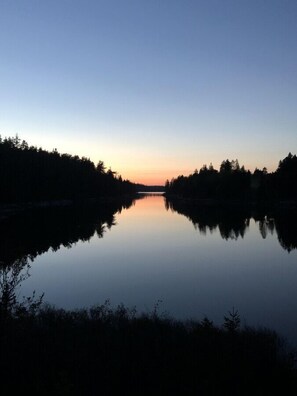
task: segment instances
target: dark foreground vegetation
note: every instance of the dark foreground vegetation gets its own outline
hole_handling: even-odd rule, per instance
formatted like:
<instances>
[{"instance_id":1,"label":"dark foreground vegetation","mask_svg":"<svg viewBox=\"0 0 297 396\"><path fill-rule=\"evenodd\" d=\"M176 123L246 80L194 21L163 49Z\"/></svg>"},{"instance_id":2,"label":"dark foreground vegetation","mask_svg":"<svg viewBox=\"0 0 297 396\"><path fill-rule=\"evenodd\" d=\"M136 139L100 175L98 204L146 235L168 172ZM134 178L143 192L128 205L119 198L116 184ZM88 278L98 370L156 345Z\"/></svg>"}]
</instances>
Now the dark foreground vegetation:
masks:
<instances>
[{"instance_id":1,"label":"dark foreground vegetation","mask_svg":"<svg viewBox=\"0 0 297 396\"><path fill-rule=\"evenodd\" d=\"M77 201L105 196L112 196L135 193L136 189L134 184L127 180L123 180L122 177L110 169L106 170L104 163L100 160L96 166L90 159L83 157L73 156L69 154L61 154L55 149L51 152L33 146L29 146L25 140L21 141L18 137L2 139L0 135L0 203L9 203L33 201L34 202L52 200L68 200Z\"/></svg>"},{"instance_id":2,"label":"dark foreground vegetation","mask_svg":"<svg viewBox=\"0 0 297 396\"><path fill-rule=\"evenodd\" d=\"M16 299L6 300L3 293L0 307L0 366L1 394L60 395L176 395L297 395L297 380L293 354L287 352L278 336L271 331L246 328L240 329L240 319L238 313L233 310L225 317L223 326L219 328L206 318L201 321L180 322L158 314L156 308L151 314L137 314L135 309L128 309L122 305L113 310L108 303L94 307L88 310L68 311L41 305L41 300L28 299L21 303L16 303Z\"/></svg>"},{"instance_id":3,"label":"dark foreground vegetation","mask_svg":"<svg viewBox=\"0 0 297 396\"><path fill-rule=\"evenodd\" d=\"M190 198L195 198L203 200L220 200L231 201L264 203L271 202L286 202L297 203L297 156L289 153L287 157L280 161L277 170L268 174L266 167L261 170L257 169L252 173L239 164L238 160L226 160L221 163L219 170L215 170L211 163L208 168L205 164L200 170L188 176L181 176L166 182L165 190L167 195L175 195Z\"/></svg>"}]
</instances>

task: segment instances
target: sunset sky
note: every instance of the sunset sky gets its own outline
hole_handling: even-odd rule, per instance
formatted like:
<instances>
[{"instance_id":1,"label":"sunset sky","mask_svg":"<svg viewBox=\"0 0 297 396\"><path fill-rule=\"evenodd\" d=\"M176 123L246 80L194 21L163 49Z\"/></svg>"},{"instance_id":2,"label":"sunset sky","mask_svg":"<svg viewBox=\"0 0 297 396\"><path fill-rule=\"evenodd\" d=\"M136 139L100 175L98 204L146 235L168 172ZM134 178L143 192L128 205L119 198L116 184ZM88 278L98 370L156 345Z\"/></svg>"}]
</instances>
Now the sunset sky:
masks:
<instances>
[{"instance_id":1,"label":"sunset sky","mask_svg":"<svg viewBox=\"0 0 297 396\"><path fill-rule=\"evenodd\" d=\"M0 135L5 136L17 135L32 145L88 157L96 163L102 159L106 165L132 181L158 185L180 174L188 174L211 162L217 168L224 159L237 159L248 169L267 167L272 172L288 152L297 153L297 0L96 0L0 0Z\"/></svg>"}]
</instances>

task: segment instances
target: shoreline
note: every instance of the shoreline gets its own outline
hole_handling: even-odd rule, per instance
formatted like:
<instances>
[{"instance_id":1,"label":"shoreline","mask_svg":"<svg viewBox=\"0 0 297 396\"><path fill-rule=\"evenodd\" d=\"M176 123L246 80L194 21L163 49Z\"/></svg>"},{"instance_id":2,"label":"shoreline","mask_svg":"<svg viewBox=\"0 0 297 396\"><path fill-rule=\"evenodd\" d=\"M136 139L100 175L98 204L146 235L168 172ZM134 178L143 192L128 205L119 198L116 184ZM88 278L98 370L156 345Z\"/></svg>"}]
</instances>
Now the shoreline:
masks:
<instances>
[{"instance_id":1,"label":"shoreline","mask_svg":"<svg viewBox=\"0 0 297 396\"><path fill-rule=\"evenodd\" d=\"M222 200L211 198L201 198L187 197L176 195L167 195L166 193L162 195L169 201L176 201L187 204L194 204L198 207L228 207L251 208L263 208L276 209L297 210L297 202L293 201L250 201L228 200Z\"/></svg>"},{"instance_id":2,"label":"shoreline","mask_svg":"<svg viewBox=\"0 0 297 396\"><path fill-rule=\"evenodd\" d=\"M28 202L12 203L0 203L0 221L27 211L39 209L56 208L76 206L82 206L87 204L91 205L100 203L102 204L120 201L124 202L127 199L134 199L137 194L124 194L126 195L112 196L104 196L97 198L91 198L76 200L67 199L55 200L47 200L32 202L33 201Z\"/></svg>"}]
</instances>

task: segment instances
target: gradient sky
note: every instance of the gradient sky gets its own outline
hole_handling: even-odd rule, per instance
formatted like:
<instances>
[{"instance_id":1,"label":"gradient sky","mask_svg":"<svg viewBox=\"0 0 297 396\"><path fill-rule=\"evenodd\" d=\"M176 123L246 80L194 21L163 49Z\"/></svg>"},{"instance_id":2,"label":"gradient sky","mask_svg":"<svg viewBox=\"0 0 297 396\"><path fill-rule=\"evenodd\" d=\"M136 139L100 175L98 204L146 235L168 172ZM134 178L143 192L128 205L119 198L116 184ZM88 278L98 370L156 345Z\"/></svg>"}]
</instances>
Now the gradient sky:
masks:
<instances>
[{"instance_id":1,"label":"gradient sky","mask_svg":"<svg viewBox=\"0 0 297 396\"><path fill-rule=\"evenodd\" d=\"M6 136L18 135L30 144L88 157L96 163L99 159L126 178L136 182L159 184L180 174L188 174L210 161L218 168L223 159L237 159L249 169L266 167L272 172L288 152L297 153L297 0L109 0L103 1L77 0L0 0L0 135Z\"/></svg>"}]
</instances>

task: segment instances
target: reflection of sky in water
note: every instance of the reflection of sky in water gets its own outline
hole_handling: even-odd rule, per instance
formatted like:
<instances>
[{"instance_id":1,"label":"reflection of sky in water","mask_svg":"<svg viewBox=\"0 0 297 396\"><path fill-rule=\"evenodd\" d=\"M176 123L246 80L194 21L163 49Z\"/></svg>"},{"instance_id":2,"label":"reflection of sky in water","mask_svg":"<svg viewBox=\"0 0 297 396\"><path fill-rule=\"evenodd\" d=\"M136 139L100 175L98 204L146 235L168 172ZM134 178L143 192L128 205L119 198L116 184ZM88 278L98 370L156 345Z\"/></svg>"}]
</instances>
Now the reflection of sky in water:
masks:
<instances>
[{"instance_id":1,"label":"reflection of sky in water","mask_svg":"<svg viewBox=\"0 0 297 396\"><path fill-rule=\"evenodd\" d=\"M79 242L70 249L62 248L56 252L49 252L37 258L32 265L31 277L23 284L21 294L29 295L34 288L37 294L45 293L45 300L59 307L71 308L84 307L110 299L113 306L121 302L129 306L136 305L139 311L151 310L159 298L163 302L160 309L180 318L200 318L205 314L218 324L222 323L224 314L234 306L240 312L242 320L251 325L260 325L275 329L297 343L297 251L287 252L279 244L276 233L268 233L264 240L259 231L259 224L251 220L244 238L223 240L218 229L202 235L187 218L174 212L165 210L163 197L150 197L138 201L129 209L116 216L117 225L108 230L101 239L95 236L88 243Z\"/></svg>"}]
</instances>

